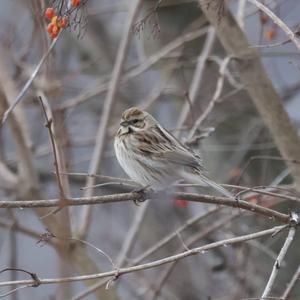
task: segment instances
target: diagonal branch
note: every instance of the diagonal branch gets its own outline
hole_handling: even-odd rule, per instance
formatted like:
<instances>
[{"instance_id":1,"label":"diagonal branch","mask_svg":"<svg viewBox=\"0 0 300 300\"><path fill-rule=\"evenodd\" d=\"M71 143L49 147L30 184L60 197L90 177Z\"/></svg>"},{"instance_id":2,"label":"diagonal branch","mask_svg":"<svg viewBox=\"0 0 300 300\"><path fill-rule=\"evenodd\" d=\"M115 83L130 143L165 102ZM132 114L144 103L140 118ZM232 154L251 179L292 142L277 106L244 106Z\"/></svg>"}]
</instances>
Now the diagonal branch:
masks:
<instances>
[{"instance_id":1,"label":"diagonal branch","mask_svg":"<svg viewBox=\"0 0 300 300\"><path fill-rule=\"evenodd\" d=\"M271 11L268 7L256 0L246 0L256 6L258 8L271 18L273 22L279 26L286 34L289 38L295 45L298 49L299 51L300 49L300 41L297 37L297 36L282 20Z\"/></svg>"},{"instance_id":2,"label":"diagonal branch","mask_svg":"<svg viewBox=\"0 0 300 300\"><path fill-rule=\"evenodd\" d=\"M219 69L219 77L216 84L216 88L212 98L206 108L200 116L195 122L195 123L190 131L188 135L188 140L192 139L198 128L200 128L200 127L203 122L211 112L213 109L215 105L220 98L221 94L223 90L225 79L225 75L226 69L232 57L228 56L222 61L222 62Z\"/></svg>"},{"instance_id":3,"label":"diagonal branch","mask_svg":"<svg viewBox=\"0 0 300 300\"><path fill-rule=\"evenodd\" d=\"M281 226L277 226L270 229L265 230L254 233L249 234L227 239L215 242L199 247L188 250L181 253L177 254L157 260L147 263L135 266L126 268L121 268L117 270L110 271L102 273L87 275L70 277L60 278L39 278L39 285L48 284L52 284L72 282L89 280L102 278L117 277L121 276L121 275L154 268L160 266L174 262L193 255L197 255L206 251L218 248L219 247L231 245L266 236L271 235L283 230L287 225L283 225ZM15 281L10 281L0 282L0 287L5 286L11 285L30 284L34 284L34 280L17 280Z\"/></svg>"},{"instance_id":4,"label":"diagonal branch","mask_svg":"<svg viewBox=\"0 0 300 300\"><path fill-rule=\"evenodd\" d=\"M273 266L273 268L270 277L262 295L260 299L263 300L269 299L269 297L270 293L280 269L284 258L287 252L287 251L291 244L293 240L295 235L296 229L293 225L289 231L288 235ZM295 221L297 224L298 220L298 215L294 214ZM293 214L292 217L293 219Z\"/></svg>"},{"instance_id":5,"label":"diagonal branch","mask_svg":"<svg viewBox=\"0 0 300 300\"><path fill-rule=\"evenodd\" d=\"M92 157L89 168L89 174L95 174L99 168L100 164L106 144L105 142L107 134L107 128L109 123L119 84L120 79L129 45L131 34L131 29L137 13L141 4L141 0L135 0L132 5L129 13L128 20L123 32L114 67L111 80L109 86L108 92L103 106L103 111L96 137L96 142ZM90 222L90 216L91 212L90 207L85 207L82 212L80 220L80 226L78 232L79 237L84 236L89 226ZM89 176L86 183L86 186L90 186L94 185L95 178ZM93 195L93 188L86 190L85 196L89 197Z\"/></svg>"},{"instance_id":6,"label":"diagonal branch","mask_svg":"<svg viewBox=\"0 0 300 300\"><path fill-rule=\"evenodd\" d=\"M58 39L57 37L56 39L54 39L48 49L44 54L32 73L30 77L20 92L17 96L15 100L5 112L3 116L3 118L0 124L1 125L3 125L8 117L9 115L18 104L23 98L26 93L33 82L40 69L48 57L55 45Z\"/></svg>"},{"instance_id":7,"label":"diagonal branch","mask_svg":"<svg viewBox=\"0 0 300 300\"><path fill-rule=\"evenodd\" d=\"M194 104L197 100L197 96L198 96L202 81L204 73L206 62L209 55L213 47L215 39L216 34L214 29L212 26L208 28L207 35L202 51L198 58L197 63L197 65L194 74L189 90L189 96L191 104L186 102L179 117L177 124L177 128L181 128L184 124L188 117L191 108L190 106Z\"/></svg>"},{"instance_id":8,"label":"diagonal branch","mask_svg":"<svg viewBox=\"0 0 300 300\"><path fill-rule=\"evenodd\" d=\"M207 0L198 0L202 10L211 24L215 27L218 37L228 54L236 58L236 66L240 74L241 82L246 88L247 91L254 103L263 120L269 129L281 154L284 159L300 159L300 139L288 116L283 106L280 98L276 92L261 62L258 52L254 48L250 48L249 43L244 33L240 28L229 10L225 10L221 20L214 4L219 4L221 0L209 0L210 6ZM287 161L287 163L296 184L300 189L300 167Z\"/></svg>"},{"instance_id":9,"label":"diagonal branch","mask_svg":"<svg viewBox=\"0 0 300 300\"><path fill-rule=\"evenodd\" d=\"M288 300L291 292L298 280L299 280L300 276L300 265L299 265L291 280L288 284L284 292L281 297L282 300Z\"/></svg>"}]
</instances>

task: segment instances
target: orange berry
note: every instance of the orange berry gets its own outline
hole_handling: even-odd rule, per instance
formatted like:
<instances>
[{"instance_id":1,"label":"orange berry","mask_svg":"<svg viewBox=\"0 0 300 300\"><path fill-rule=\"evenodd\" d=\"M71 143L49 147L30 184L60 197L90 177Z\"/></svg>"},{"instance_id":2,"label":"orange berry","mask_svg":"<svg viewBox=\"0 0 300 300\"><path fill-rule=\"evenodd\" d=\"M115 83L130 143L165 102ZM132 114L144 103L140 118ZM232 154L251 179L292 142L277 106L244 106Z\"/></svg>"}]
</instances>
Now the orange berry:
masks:
<instances>
[{"instance_id":1,"label":"orange berry","mask_svg":"<svg viewBox=\"0 0 300 300\"><path fill-rule=\"evenodd\" d=\"M68 26L68 18L69 17L65 16L61 19L60 24L61 28L64 28Z\"/></svg>"},{"instance_id":2,"label":"orange berry","mask_svg":"<svg viewBox=\"0 0 300 300\"><path fill-rule=\"evenodd\" d=\"M45 11L44 15L46 19L47 18L49 20L50 20L56 15L55 11L52 7L48 7Z\"/></svg>"},{"instance_id":3,"label":"orange berry","mask_svg":"<svg viewBox=\"0 0 300 300\"><path fill-rule=\"evenodd\" d=\"M266 40L270 42L271 41L272 41L276 38L277 34L277 31L273 28L268 29L265 33L265 36Z\"/></svg>"},{"instance_id":4,"label":"orange berry","mask_svg":"<svg viewBox=\"0 0 300 300\"><path fill-rule=\"evenodd\" d=\"M81 4L81 0L71 0L71 5L75 7L79 6Z\"/></svg>"},{"instance_id":5,"label":"orange berry","mask_svg":"<svg viewBox=\"0 0 300 300\"><path fill-rule=\"evenodd\" d=\"M54 25L52 29L52 34L58 34L60 30L60 28L56 25Z\"/></svg>"},{"instance_id":6,"label":"orange berry","mask_svg":"<svg viewBox=\"0 0 300 300\"><path fill-rule=\"evenodd\" d=\"M264 24L262 25L266 24L269 20L268 14L267 16L266 14L262 12L261 14L260 12L260 20L261 24Z\"/></svg>"},{"instance_id":7,"label":"orange berry","mask_svg":"<svg viewBox=\"0 0 300 300\"><path fill-rule=\"evenodd\" d=\"M51 23L49 24L48 24L47 28L47 32L51 34L53 30L53 28L55 25Z\"/></svg>"},{"instance_id":8,"label":"orange berry","mask_svg":"<svg viewBox=\"0 0 300 300\"><path fill-rule=\"evenodd\" d=\"M57 33L53 32L49 34L51 35L49 36L53 39L55 39L58 35L58 31Z\"/></svg>"}]
</instances>

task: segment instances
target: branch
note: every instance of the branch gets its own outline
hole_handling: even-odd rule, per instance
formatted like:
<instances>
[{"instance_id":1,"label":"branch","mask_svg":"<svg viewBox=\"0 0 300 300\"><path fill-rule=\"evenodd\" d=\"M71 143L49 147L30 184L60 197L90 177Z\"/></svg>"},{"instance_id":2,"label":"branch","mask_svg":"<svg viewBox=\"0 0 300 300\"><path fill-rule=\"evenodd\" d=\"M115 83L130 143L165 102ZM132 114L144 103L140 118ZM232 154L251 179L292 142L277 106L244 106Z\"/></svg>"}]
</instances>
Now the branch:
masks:
<instances>
[{"instance_id":1,"label":"branch","mask_svg":"<svg viewBox=\"0 0 300 300\"><path fill-rule=\"evenodd\" d=\"M296 283L299 279L300 275L300 264L297 269L292 278L292 279L287 286L285 291L284 292L281 297L282 300L286 300L290 299L288 298L292 290Z\"/></svg>"},{"instance_id":2,"label":"branch","mask_svg":"<svg viewBox=\"0 0 300 300\"><path fill-rule=\"evenodd\" d=\"M273 266L273 268L269 279L267 284L261 297L261 300L268 299L269 299L269 295L274 284L276 278L280 269L284 258L286 254L288 249L292 242L294 238L296 230L294 226L292 226L289 231L288 235L280 252ZM299 218L297 214L292 214L292 218L297 224L299 220Z\"/></svg>"},{"instance_id":3,"label":"branch","mask_svg":"<svg viewBox=\"0 0 300 300\"><path fill-rule=\"evenodd\" d=\"M216 37L215 31L213 27L209 27L207 31L207 35L202 51L197 60L197 64L189 90L188 94L190 99L190 103L186 102L178 119L176 127L181 128L184 124L188 116L191 109L191 105L193 105L197 99L197 98L202 81L206 63L208 57L215 41L215 35Z\"/></svg>"},{"instance_id":4,"label":"branch","mask_svg":"<svg viewBox=\"0 0 300 300\"><path fill-rule=\"evenodd\" d=\"M173 239L178 236L178 234L184 230L188 227L192 225L204 218L219 210L219 208L214 208L203 215L203 213L200 214L186 221L183 225L178 228L173 232L167 236L156 243L156 244L140 255L137 258L128 260L130 261L129 266L132 266L142 262L146 257L148 257L155 252L165 245ZM77 300L82 299L97 289L101 287L105 284L106 284L107 280L103 280L103 281L98 282L92 286L76 295L70 300ZM131 228L134 228L137 223L134 220ZM123 265L119 265L120 267ZM134 229L137 230L137 228Z\"/></svg>"},{"instance_id":5,"label":"branch","mask_svg":"<svg viewBox=\"0 0 300 300\"><path fill-rule=\"evenodd\" d=\"M61 171L59 166L57 150L57 146L56 144L54 135L52 131L53 120L52 117L48 118L47 112L42 97L39 97L39 100L41 104L44 115L46 122L45 127L48 129L54 158L55 173L57 180L59 191L60 196L62 203L65 198L65 195L62 182L61 179Z\"/></svg>"},{"instance_id":6,"label":"branch","mask_svg":"<svg viewBox=\"0 0 300 300\"><path fill-rule=\"evenodd\" d=\"M132 4L129 13L127 24L125 25L117 55L110 82L108 92L103 105L103 110L96 137L96 142L89 168L89 173L94 174L99 169L106 143L107 129L110 119L119 85L120 80L126 56L129 48L129 44L131 36L131 28L142 2L141 0L135 0ZM78 232L79 238L85 235L91 221L90 219L91 212L90 207L84 207L79 221L80 221ZM88 177L86 184L88 186L94 185L95 179L92 177ZM93 188L86 190L84 195L88 197L93 195Z\"/></svg>"},{"instance_id":7,"label":"branch","mask_svg":"<svg viewBox=\"0 0 300 300\"><path fill-rule=\"evenodd\" d=\"M223 228L231 221L240 214L237 210L235 213L229 216L224 217L217 221L212 223L212 225L208 226L204 226L204 228L200 231L193 235L188 239L187 239L185 244L182 244L180 250L183 250L187 248L185 247L190 247L201 240L202 240L210 234L215 231L221 227ZM165 272L162 272L162 276L159 278L158 283L155 289L155 291L151 300L157 299L159 293L164 283L171 274L174 269L179 261L175 261L173 262L167 266ZM201 252L202 254L206 252L206 250L202 250Z\"/></svg>"},{"instance_id":8,"label":"branch","mask_svg":"<svg viewBox=\"0 0 300 300\"><path fill-rule=\"evenodd\" d=\"M137 257L132 260L131 261L132 266L133 265L141 262L148 257L159 250L175 238L179 236L177 235L179 234L187 228L204 219L210 216L214 213L220 210L218 209L220 208L212 208L203 214L202 212L198 215L189 219L177 229L160 240L159 241Z\"/></svg>"},{"instance_id":9,"label":"branch","mask_svg":"<svg viewBox=\"0 0 300 300\"><path fill-rule=\"evenodd\" d=\"M293 43L294 43L296 47L300 50L300 40L299 40L294 32L278 17L267 7L263 4L256 0L246 0L256 6L258 8L271 18L275 24L277 24L286 34Z\"/></svg>"},{"instance_id":10,"label":"branch","mask_svg":"<svg viewBox=\"0 0 300 300\"><path fill-rule=\"evenodd\" d=\"M141 225L144 220L145 215L148 207L149 207L149 202L145 203L143 206L137 210L134 216L134 218L126 236L124 240L120 251L117 258L117 266L121 267L124 266L129 253L134 245L135 240L141 228Z\"/></svg>"},{"instance_id":11,"label":"branch","mask_svg":"<svg viewBox=\"0 0 300 300\"><path fill-rule=\"evenodd\" d=\"M276 92L263 66L258 53L256 49L250 47L249 43L244 33L240 28L229 10L225 10L220 20L218 12L214 8L214 4L218 4L221 0L209 0L210 6L207 0L198 0L202 10L208 20L215 28L220 41L228 54L236 58L235 62L240 75L241 81L254 103L263 120L269 129L281 154L284 159L291 159L300 160L300 140L297 132L293 126L289 117L283 106L280 98ZM287 162L289 168L297 186L300 187L300 167L294 164Z\"/></svg>"},{"instance_id":12,"label":"branch","mask_svg":"<svg viewBox=\"0 0 300 300\"><path fill-rule=\"evenodd\" d=\"M207 31L207 27L187 32L172 41L162 48L157 52L146 59L143 63L138 65L132 69L124 73L120 80L119 84L123 84L141 74L170 53L185 44L199 38L204 35ZM75 98L73 98L60 106L60 109L66 109L71 108L86 101L90 98L107 91L109 87L108 82L103 82L98 80L91 86L90 86L79 95Z\"/></svg>"},{"instance_id":13,"label":"branch","mask_svg":"<svg viewBox=\"0 0 300 300\"><path fill-rule=\"evenodd\" d=\"M219 77L217 81L216 88L212 98L209 102L208 105L204 111L196 121L189 133L188 138L186 139L191 140L194 135L203 122L211 112L213 109L215 105L220 98L223 88L225 79L225 75L226 69L232 57L228 56L222 61L222 62L219 69Z\"/></svg>"},{"instance_id":14,"label":"branch","mask_svg":"<svg viewBox=\"0 0 300 300\"><path fill-rule=\"evenodd\" d=\"M147 263L135 266L101 273L79 276L59 278L39 278L39 285L48 284L52 284L72 282L82 281L102 278L117 277L121 276L121 275L154 268L160 266L177 261L190 256L200 254L201 252L211 250L226 245L230 245L239 243L250 240L255 239L274 234L284 229L287 225L277 226L270 229L265 230L233 238L226 239L189 250L185 251L181 253ZM0 282L0 287L5 286L12 285L29 284L33 284L36 282L33 280L18 280L14 281L10 281Z\"/></svg>"},{"instance_id":15,"label":"branch","mask_svg":"<svg viewBox=\"0 0 300 300\"><path fill-rule=\"evenodd\" d=\"M58 39L59 38L57 38L53 40L50 46L46 52L42 57L40 61L37 65L32 74L18 95L15 100L5 112L2 120L0 126L4 124L6 120L9 115L17 105L23 98L23 97L26 93L28 89L31 85L37 74L44 63L48 57L55 45ZM59 37L61 35L60 33Z\"/></svg>"},{"instance_id":16,"label":"branch","mask_svg":"<svg viewBox=\"0 0 300 300\"><path fill-rule=\"evenodd\" d=\"M238 200L222 197L190 193L184 193L178 192L170 194L155 192L146 192L142 193L138 192L133 192L129 193L125 193L109 195L66 199L67 206L93 205L95 204L112 203L127 201L144 201L147 199L160 199L163 197L170 196L176 199L183 199L189 201L211 204L221 205L243 209L250 211L250 212L260 214L281 222L287 224L289 223L290 219L289 215L255 204L247 202L242 200ZM14 201L0 201L0 208L22 208L45 207L55 207L60 205L60 199L49 199L47 200Z\"/></svg>"}]
</instances>

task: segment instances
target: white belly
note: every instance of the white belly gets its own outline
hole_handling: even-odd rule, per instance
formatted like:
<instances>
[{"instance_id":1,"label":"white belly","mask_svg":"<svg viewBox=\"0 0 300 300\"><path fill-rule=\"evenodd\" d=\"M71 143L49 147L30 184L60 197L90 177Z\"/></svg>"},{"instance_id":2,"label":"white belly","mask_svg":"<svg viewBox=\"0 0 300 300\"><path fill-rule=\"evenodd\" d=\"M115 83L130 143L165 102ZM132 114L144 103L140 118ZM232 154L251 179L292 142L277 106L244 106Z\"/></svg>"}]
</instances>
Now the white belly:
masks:
<instances>
[{"instance_id":1,"label":"white belly","mask_svg":"<svg viewBox=\"0 0 300 300\"><path fill-rule=\"evenodd\" d=\"M160 189L167 186L172 183L179 178L174 178L175 172L169 172L160 162L156 162L149 158L141 156L137 156L133 150L128 151L124 145L123 141L119 138L115 138L115 142L114 144L116 156L119 163L123 169L130 178L143 186L149 185L156 189Z\"/></svg>"}]
</instances>

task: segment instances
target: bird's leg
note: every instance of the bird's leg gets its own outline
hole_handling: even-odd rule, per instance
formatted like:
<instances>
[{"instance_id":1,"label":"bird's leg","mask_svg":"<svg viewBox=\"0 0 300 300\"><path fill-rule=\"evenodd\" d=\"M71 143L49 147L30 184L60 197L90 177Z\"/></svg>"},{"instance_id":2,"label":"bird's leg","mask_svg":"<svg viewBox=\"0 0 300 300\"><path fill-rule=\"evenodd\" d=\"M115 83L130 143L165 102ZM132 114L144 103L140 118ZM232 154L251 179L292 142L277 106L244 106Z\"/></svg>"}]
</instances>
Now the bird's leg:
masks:
<instances>
[{"instance_id":1,"label":"bird's leg","mask_svg":"<svg viewBox=\"0 0 300 300\"><path fill-rule=\"evenodd\" d=\"M147 200L146 197L147 191L149 191L149 189L150 185L148 185L138 188L135 189L131 192L133 193L137 193L141 196L137 199L133 200L134 204L138 206L139 206L139 203L145 202Z\"/></svg>"}]
</instances>

